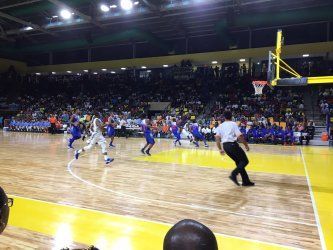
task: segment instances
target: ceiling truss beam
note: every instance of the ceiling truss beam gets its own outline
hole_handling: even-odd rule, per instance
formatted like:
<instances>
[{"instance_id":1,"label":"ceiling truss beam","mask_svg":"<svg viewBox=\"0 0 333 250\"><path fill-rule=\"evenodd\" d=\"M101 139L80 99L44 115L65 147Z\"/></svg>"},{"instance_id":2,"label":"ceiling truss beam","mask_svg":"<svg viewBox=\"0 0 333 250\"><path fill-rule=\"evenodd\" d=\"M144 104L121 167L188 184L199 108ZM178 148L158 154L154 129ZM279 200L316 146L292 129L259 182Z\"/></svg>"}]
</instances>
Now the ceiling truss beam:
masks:
<instances>
[{"instance_id":1,"label":"ceiling truss beam","mask_svg":"<svg viewBox=\"0 0 333 250\"><path fill-rule=\"evenodd\" d=\"M59 7L63 9L67 9L71 11L82 18L84 20L95 25L96 26L100 28L102 28L102 26L99 22L95 20L90 16L83 13L76 9L71 7L64 3L58 0L47 0L50 2Z\"/></svg>"},{"instance_id":2,"label":"ceiling truss beam","mask_svg":"<svg viewBox=\"0 0 333 250\"><path fill-rule=\"evenodd\" d=\"M13 21L17 23L19 23L27 27L31 27L36 30L38 30L44 33L54 36L56 36L56 35L49 31L36 24L26 21L16 17L12 16L0 11L0 17Z\"/></svg>"}]
</instances>

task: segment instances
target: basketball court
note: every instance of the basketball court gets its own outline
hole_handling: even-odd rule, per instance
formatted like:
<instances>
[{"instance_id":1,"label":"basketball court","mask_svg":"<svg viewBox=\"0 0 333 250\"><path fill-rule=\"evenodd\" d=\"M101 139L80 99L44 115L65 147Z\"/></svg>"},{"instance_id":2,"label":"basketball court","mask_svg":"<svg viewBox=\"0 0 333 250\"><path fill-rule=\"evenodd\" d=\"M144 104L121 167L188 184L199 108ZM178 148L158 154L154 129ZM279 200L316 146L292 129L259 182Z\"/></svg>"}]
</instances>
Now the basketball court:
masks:
<instances>
[{"instance_id":1,"label":"basketball court","mask_svg":"<svg viewBox=\"0 0 333 250\"><path fill-rule=\"evenodd\" d=\"M179 220L186 218L198 220L212 229L217 237L220 249L329 249L333 248L332 228L333 194L332 177L333 153L332 148L322 147L298 147L259 145L250 145L249 159L251 164L247 167L250 176L256 183L255 187L248 188L235 186L228 178L233 163L227 156L221 157L212 142L209 148L195 149L184 141L183 147L174 147L172 141L163 139L159 140L150 157L141 155L139 150L145 140L138 138L125 139L115 138L116 148L109 150L109 154L116 159L109 167L105 166L97 148L78 160L73 160L73 152L65 149L67 135L58 135L2 132L0 136L1 141L0 154L2 166L0 170L0 181L7 189L14 201L8 227L1 237L1 247L16 249L59 249L65 246L82 247L93 245L102 249L162 249L163 238L170 227ZM83 146L84 142L80 141L75 147Z\"/></svg>"}]
</instances>

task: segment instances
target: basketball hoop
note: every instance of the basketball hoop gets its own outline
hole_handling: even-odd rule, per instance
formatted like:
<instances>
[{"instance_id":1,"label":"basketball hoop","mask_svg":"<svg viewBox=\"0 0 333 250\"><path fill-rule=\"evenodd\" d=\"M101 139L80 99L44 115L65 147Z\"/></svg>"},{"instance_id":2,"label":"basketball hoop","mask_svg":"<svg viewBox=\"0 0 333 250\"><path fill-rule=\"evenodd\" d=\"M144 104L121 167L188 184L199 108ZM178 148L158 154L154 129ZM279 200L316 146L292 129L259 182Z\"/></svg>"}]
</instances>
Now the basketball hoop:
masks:
<instances>
[{"instance_id":1,"label":"basketball hoop","mask_svg":"<svg viewBox=\"0 0 333 250\"><path fill-rule=\"evenodd\" d=\"M255 95L262 95L263 89L266 86L268 82L266 81L253 81L252 83L254 87L255 91Z\"/></svg>"}]
</instances>

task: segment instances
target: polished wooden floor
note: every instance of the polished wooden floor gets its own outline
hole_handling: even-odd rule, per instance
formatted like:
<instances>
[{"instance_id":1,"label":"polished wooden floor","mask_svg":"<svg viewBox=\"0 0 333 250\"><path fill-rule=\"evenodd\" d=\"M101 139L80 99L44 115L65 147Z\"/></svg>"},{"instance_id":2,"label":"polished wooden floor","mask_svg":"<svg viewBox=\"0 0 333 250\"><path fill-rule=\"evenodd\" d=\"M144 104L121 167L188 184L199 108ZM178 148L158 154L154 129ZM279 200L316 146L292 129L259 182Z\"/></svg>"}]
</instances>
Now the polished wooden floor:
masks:
<instances>
[{"instance_id":1,"label":"polished wooden floor","mask_svg":"<svg viewBox=\"0 0 333 250\"><path fill-rule=\"evenodd\" d=\"M307 148L253 145L249 154L250 162L248 171L256 186L251 188L237 187L227 179L234 163L226 157L220 157L213 144L208 148L195 149L185 141L182 147L174 147L170 140L160 140L152 150L153 157L143 156L139 150L145 141L141 139L115 139L116 148L109 150L110 155L116 159L110 166L104 166L99 147L73 162L73 151L66 148L66 135L56 135L0 132L0 184L16 201L11 213L10 225L0 238L0 248L11 249L59 249L63 247L80 247L94 244L104 249L161 249L164 234L173 223L185 218L192 218L205 224L217 233L220 249L259 249L277 249L284 248L321 249L326 244L328 250L332 244L332 235L326 232L333 223L322 216L332 220L331 204L324 200L333 198L332 184L326 179L332 176L332 169L325 169L333 166L332 150L325 148ZM81 147L85 143L81 141L77 141L74 146ZM309 190L308 181L315 184ZM320 211L327 211L326 215Z\"/></svg>"}]
</instances>

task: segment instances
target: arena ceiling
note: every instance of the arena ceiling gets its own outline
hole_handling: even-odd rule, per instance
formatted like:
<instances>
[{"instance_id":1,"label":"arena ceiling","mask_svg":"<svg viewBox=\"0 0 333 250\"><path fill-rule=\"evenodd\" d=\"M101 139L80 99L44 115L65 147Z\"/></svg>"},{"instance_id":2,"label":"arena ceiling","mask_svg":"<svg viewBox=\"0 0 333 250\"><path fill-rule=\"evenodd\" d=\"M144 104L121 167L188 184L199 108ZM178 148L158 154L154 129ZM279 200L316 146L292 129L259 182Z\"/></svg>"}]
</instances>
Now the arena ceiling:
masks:
<instances>
[{"instance_id":1,"label":"arena ceiling","mask_svg":"<svg viewBox=\"0 0 333 250\"><path fill-rule=\"evenodd\" d=\"M0 0L0 50L2 54L30 54L86 48L128 42L149 42L167 50L171 50L170 41L177 39L181 39L197 37L218 37L227 44L230 32L273 26L312 22L329 21L333 20L333 1L329 0L197 0L133 0L133 8L129 11L123 10L120 6L120 0ZM62 9L70 10L71 18L65 21L59 14ZM104 4L109 8L109 12L103 12L100 4Z\"/></svg>"}]
</instances>

